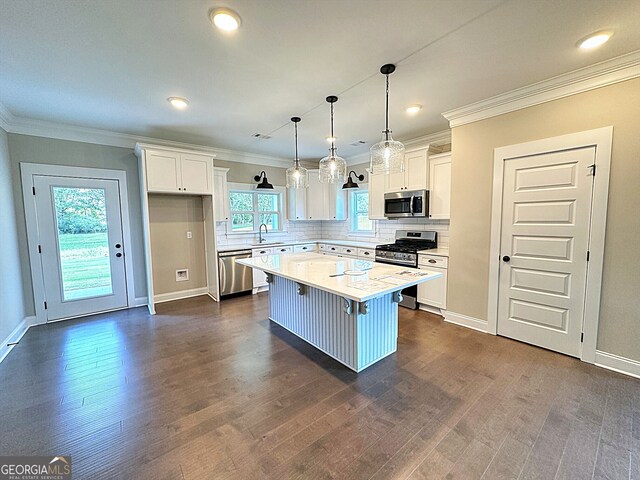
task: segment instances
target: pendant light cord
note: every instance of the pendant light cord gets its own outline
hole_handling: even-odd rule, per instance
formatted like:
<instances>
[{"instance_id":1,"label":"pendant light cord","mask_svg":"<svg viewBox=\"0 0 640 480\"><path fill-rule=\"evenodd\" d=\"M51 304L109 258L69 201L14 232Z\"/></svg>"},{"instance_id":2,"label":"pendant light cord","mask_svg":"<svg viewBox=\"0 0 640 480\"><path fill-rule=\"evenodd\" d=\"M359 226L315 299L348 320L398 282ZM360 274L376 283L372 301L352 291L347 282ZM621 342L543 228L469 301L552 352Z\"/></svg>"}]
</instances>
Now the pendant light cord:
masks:
<instances>
[{"instance_id":1,"label":"pendant light cord","mask_svg":"<svg viewBox=\"0 0 640 480\"><path fill-rule=\"evenodd\" d=\"M294 123L295 131L295 167L298 168L299 166L298 146L298 137L297 122Z\"/></svg>"},{"instance_id":2,"label":"pendant light cord","mask_svg":"<svg viewBox=\"0 0 640 480\"><path fill-rule=\"evenodd\" d=\"M386 95L385 118L385 138L388 142L389 138L389 132L390 134L389 127L389 74L386 74Z\"/></svg>"}]
</instances>

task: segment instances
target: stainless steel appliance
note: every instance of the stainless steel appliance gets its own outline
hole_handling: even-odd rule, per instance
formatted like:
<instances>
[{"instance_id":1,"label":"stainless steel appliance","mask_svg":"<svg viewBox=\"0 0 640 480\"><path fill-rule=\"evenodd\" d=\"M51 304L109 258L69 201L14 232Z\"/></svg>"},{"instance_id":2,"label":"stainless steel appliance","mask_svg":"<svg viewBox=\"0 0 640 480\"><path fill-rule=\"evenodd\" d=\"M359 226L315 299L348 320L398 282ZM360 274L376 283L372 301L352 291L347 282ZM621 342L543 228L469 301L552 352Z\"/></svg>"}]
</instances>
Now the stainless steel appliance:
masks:
<instances>
[{"instance_id":1,"label":"stainless steel appliance","mask_svg":"<svg viewBox=\"0 0 640 480\"><path fill-rule=\"evenodd\" d=\"M397 230L395 243L376 246L375 255L375 261L378 262L413 268L418 268L418 251L432 249L437 247L437 232L433 231L417 231ZM402 290L403 299L400 305L413 309L417 309L417 286L413 286Z\"/></svg>"},{"instance_id":2,"label":"stainless steel appliance","mask_svg":"<svg viewBox=\"0 0 640 480\"><path fill-rule=\"evenodd\" d=\"M388 193L384 194L384 213L386 218L413 217L427 217L429 210L429 190L417 190L415 191L407 191Z\"/></svg>"},{"instance_id":3,"label":"stainless steel appliance","mask_svg":"<svg viewBox=\"0 0 640 480\"><path fill-rule=\"evenodd\" d=\"M219 252L218 256L219 270L220 293L221 297L242 292L251 291L253 287L253 273L252 268L239 264L235 261L242 259L251 258L252 254L251 250L236 250L232 251Z\"/></svg>"}]
</instances>

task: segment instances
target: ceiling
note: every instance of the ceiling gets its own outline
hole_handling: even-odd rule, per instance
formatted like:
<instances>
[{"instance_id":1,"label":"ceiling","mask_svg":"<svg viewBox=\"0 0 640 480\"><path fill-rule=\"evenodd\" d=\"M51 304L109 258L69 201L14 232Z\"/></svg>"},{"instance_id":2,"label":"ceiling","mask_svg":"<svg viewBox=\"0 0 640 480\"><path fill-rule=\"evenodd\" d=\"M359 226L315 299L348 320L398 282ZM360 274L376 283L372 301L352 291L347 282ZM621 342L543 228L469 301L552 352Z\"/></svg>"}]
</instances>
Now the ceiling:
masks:
<instances>
[{"instance_id":1,"label":"ceiling","mask_svg":"<svg viewBox=\"0 0 640 480\"><path fill-rule=\"evenodd\" d=\"M397 70L391 77L391 127L396 138L407 139L442 130L448 126L442 112L629 52L640 49L640 3L636 0L373 0L231 0L221 3L214 0L119 0L76 2L65 0L0 0L0 102L15 116L289 158L293 151L293 127L288 118L300 115L300 150L302 158L318 158L326 155L330 108L324 99L328 95L339 95L335 110L338 153L346 158L364 152L379 139L384 123L384 77L378 72L382 63L397 63ZM244 21L239 31L228 35L213 29L207 15L212 6L233 7ZM574 46L582 36L606 28L616 31L609 43L592 51L581 51ZM165 100L170 96L188 97L191 107L180 112ZM425 107L415 116L406 115L403 108L417 102ZM270 140L254 139L254 132L270 135ZM361 140L367 143L355 147L350 144Z\"/></svg>"}]
</instances>

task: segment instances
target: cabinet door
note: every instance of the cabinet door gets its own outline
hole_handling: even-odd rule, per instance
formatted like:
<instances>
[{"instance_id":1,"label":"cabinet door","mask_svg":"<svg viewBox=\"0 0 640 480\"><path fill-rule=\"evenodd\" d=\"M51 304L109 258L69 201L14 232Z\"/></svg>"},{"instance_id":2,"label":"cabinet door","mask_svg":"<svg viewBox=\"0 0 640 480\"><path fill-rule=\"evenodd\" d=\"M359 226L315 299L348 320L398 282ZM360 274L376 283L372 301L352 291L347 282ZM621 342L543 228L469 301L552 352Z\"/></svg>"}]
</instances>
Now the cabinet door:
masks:
<instances>
[{"instance_id":1,"label":"cabinet door","mask_svg":"<svg viewBox=\"0 0 640 480\"><path fill-rule=\"evenodd\" d=\"M176 153L161 151L146 150L145 155L146 170L147 190L150 192L162 192L177 193L181 192L180 163L180 154Z\"/></svg>"},{"instance_id":2,"label":"cabinet door","mask_svg":"<svg viewBox=\"0 0 640 480\"><path fill-rule=\"evenodd\" d=\"M423 149L405 154L405 190L417 190L428 189L428 175L429 171L427 149Z\"/></svg>"},{"instance_id":3,"label":"cabinet door","mask_svg":"<svg viewBox=\"0 0 640 480\"><path fill-rule=\"evenodd\" d=\"M417 291L417 299L418 303L436 307L445 310L446 308L447 282L447 270L427 267L419 267L422 269L426 269L439 272L444 276L418 284Z\"/></svg>"},{"instance_id":4,"label":"cabinet door","mask_svg":"<svg viewBox=\"0 0 640 480\"><path fill-rule=\"evenodd\" d=\"M306 219L311 220L324 220L328 219L327 215L326 198L326 184L320 183L317 169L308 172L309 180L309 186L306 190Z\"/></svg>"},{"instance_id":5,"label":"cabinet door","mask_svg":"<svg viewBox=\"0 0 640 480\"><path fill-rule=\"evenodd\" d=\"M450 219L450 213L451 179L451 164L450 155L430 160L430 188L430 196L429 217L436 219Z\"/></svg>"},{"instance_id":6,"label":"cabinet door","mask_svg":"<svg viewBox=\"0 0 640 480\"><path fill-rule=\"evenodd\" d=\"M324 184L325 196L325 201L323 202L325 206L325 218L328 220L345 220L347 217L346 192L341 188L341 184Z\"/></svg>"},{"instance_id":7,"label":"cabinet door","mask_svg":"<svg viewBox=\"0 0 640 480\"><path fill-rule=\"evenodd\" d=\"M253 288L255 289L261 287L268 286L267 279L267 274L262 271L257 269L253 269ZM273 248L265 248L263 249L258 249L252 250L252 258L258 258L273 254Z\"/></svg>"},{"instance_id":8,"label":"cabinet door","mask_svg":"<svg viewBox=\"0 0 640 480\"><path fill-rule=\"evenodd\" d=\"M193 194L210 194L213 192L212 183L212 176L213 162L211 157L189 154L181 154L181 164L182 186L183 191Z\"/></svg>"},{"instance_id":9,"label":"cabinet door","mask_svg":"<svg viewBox=\"0 0 640 480\"><path fill-rule=\"evenodd\" d=\"M226 169L214 169L214 197L215 211L214 213L216 221L228 221L230 213L229 200L227 185L227 174Z\"/></svg>"},{"instance_id":10,"label":"cabinet door","mask_svg":"<svg viewBox=\"0 0 640 480\"><path fill-rule=\"evenodd\" d=\"M388 176L383 174L372 175L369 173L368 185L369 199L369 219L374 220L381 219L385 219L384 212L384 194L386 190L386 185Z\"/></svg>"},{"instance_id":11,"label":"cabinet door","mask_svg":"<svg viewBox=\"0 0 640 480\"><path fill-rule=\"evenodd\" d=\"M307 218L306 207L306 189L299 189L291 188L287 190L288 216L289 220L304 220Z\"/></svg>"},{"instance_id":12,"label":"cabinet door","mask_svg":"<svg viewBox=\"0 0 640 480\"><path fill-rule=\"evenodd\" d=\"M386 174L382 173L376 175L387 177L386 187L385 192L398 192L405 189L405 172L397 172L395 173ZM405 168L406 170L406 163Z\"/></svg>"}]
</instances>

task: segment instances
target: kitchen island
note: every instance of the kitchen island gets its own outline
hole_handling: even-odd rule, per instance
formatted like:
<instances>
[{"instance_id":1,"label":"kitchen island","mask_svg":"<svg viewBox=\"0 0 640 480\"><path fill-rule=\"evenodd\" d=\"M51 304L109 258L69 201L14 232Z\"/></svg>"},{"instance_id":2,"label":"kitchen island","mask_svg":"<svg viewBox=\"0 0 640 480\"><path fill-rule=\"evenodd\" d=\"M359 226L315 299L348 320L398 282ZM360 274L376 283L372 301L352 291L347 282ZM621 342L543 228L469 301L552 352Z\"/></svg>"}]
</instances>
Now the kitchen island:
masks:
<instances>
[{"instance_id":1,"label":"kitchen island","mask_svg":"<svg viewBox=\"0 0 640 480\"><path fill-rule=\"evenodd\" d=\"M268 276L270 302L269 319L296 335L353 370L359 372L396 351L398 330L398 303L401 299L401 289L440 277L441 273L341 257L311 253L274 255L238 260L241 264L264 271Z\"/></svg>"}]
</instances>

